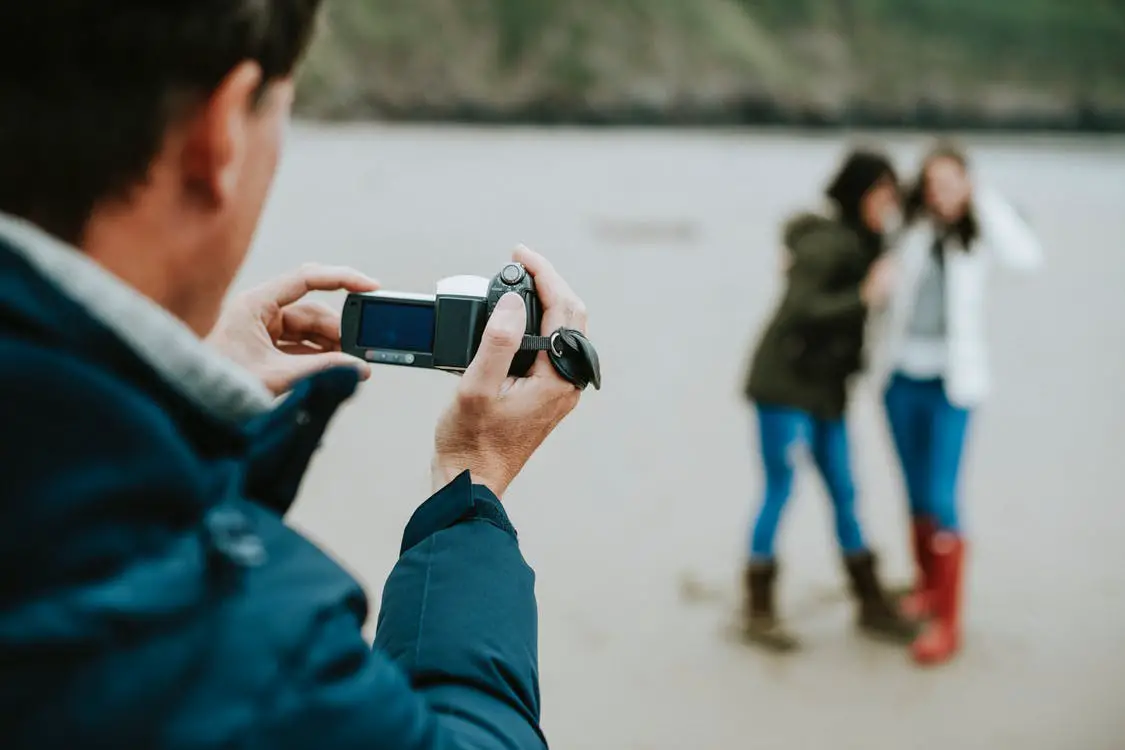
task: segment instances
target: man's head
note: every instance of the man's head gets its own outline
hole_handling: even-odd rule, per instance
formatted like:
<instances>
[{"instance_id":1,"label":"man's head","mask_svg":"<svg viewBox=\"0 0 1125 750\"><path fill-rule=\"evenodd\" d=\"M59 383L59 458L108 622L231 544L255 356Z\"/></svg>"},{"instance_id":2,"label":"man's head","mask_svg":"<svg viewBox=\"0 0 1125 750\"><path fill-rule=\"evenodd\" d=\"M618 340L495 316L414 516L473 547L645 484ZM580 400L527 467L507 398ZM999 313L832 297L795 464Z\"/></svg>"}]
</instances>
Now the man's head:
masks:
<instances>
[{"instance_id":1,"label":"man's head","mask_svg":"<svg viewBox=\"0 0 1125 750\"><path fill-rule=\"evenodd\" d=\"M213 325L223 298L247 252L274 174L293 96L293 72L310 38L320 0L31 0L0 5L0 210L32 221L51 234L72 243L203 334Z\"/></svg>"},{"instance_id":2,"label":"man's head","mask_svg":"<svg viewBox=\"0 0 1125 750\"><path fill-rule=\"evenodd\" d=\"M857 149L849 154L827 189L827 195L837 206L843 219L850 224L862 227L875 234L883 234L892 230L899 211L900 201L897 177L891 162L883 154Z\"/></svg>"}]
</instances>

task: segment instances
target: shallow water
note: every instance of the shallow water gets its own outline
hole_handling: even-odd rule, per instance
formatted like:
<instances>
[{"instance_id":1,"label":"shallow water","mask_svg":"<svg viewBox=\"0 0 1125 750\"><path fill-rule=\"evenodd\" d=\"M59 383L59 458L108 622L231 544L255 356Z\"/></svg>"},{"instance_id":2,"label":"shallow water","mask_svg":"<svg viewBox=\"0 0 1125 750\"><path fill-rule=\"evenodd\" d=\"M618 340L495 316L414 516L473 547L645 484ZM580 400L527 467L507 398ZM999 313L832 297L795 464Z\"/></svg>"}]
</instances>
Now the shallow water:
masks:
<instances>
[{"instance_id":1,"label":"shallow water","mask_svg":"<svg viewBox=\"0 0 1125 750\"><path fill-rule=\"evenodd\" d=\"M866 642L853 631L823 494L813 474L803 474L782 528L783 608L805 640L805 651L787 659L762 655L728 638L748 521L760 487L748 412L738 393L747 350L777 291L777 226L790 210L810 205L844 147L843 139L765 134L298 126L244 284L310 260L356 265L395 289L429 291L438 276L494 272L517 241L547 253L589 304L592 334L602 354L606 390L590 393L529 465L507 498L526 556L539 575L544 724L554 747L618 750L695 750L751 748L1110 750L1125 748L1125 550L1125 495L1120 488L1125 408L1125 141L981 138L970 142L981 175L1008 194L1035 224L1049 253L1047 272L1029 279L995 276L991 325L996 394L974 417L963 507L972 542L965 650L959 660L937 671L917 671L900 650ZM335 422L305 486L294 520L329 547L366 583L375 602L396 554L402 525L428 491L427 468L433 423L456 383L446 374L382 368ZM890 578L905 580L909 571L903 500L881 417L868 393L861 394L852 421L863 518ZM905 165L912 165L925 142L913 137L882 137Z\"/></svg>"}]
</instances>

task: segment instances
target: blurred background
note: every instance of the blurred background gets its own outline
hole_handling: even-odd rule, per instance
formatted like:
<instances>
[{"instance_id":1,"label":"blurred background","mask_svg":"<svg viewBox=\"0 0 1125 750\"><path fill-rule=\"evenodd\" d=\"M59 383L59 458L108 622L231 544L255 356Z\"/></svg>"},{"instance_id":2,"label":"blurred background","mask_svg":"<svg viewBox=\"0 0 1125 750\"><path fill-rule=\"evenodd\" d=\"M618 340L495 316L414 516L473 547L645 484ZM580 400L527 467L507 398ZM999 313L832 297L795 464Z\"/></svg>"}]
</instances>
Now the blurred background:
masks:
<instances>
[{"instance_id":1,"label":"blurred background","mask_svg":"<svg viewBox=\"0 0 1125 750\"><path fill-rule=\"evenodd\" d=\"M654 123L708 123L948 127L1121 129L1125 124L1125 4L1117 0L631 0L336 0L330 4L323 34L307 68L300 106L311 116L339 118L449 119L488 122Z\"/></svg>"},{"instance_id":2,"label":"blurred background","mask_svg":"<svg viewBox=\"0 0 1125 750\"><path fill-rule=\"evenodd\" d=\"M428 291L443 275L495 273L518 241L545 252L586 299L606 378L536 456L505 498L539 582L544 725L554 747L617 750L724 750L738 748L1113 750L1125 749L1125 588L1120 450L1125 414L1125 2L1108 0L332 0L300 86L300 115L244 284L312 259L358 266L395 290ZM748 526L762 491L751 416L739 393L749 350L779 291L779 226L790 213L813 205L849 145L885 148L908 178L937 131L966 144L979 178L1002 191L1030 219L1047 252L1047 269L1033 278L993 276L990 327L996 392L973 419L962 506L971 540L965 647L958 660L929 672L916 668L903 650L862 640L854 630L825 496L814 473L802 472L781 531L781 607L806 649L789 657L766 656L733 638ZM446 374L382 367L332 427L294 517L366 583L376 608L383 580L396 559L402 525L426 494L433 425L456 383ZM891 582L910 577L904 496L878 401L861 382L851 419L861 514Z\"/></svg>"}]
</instances>

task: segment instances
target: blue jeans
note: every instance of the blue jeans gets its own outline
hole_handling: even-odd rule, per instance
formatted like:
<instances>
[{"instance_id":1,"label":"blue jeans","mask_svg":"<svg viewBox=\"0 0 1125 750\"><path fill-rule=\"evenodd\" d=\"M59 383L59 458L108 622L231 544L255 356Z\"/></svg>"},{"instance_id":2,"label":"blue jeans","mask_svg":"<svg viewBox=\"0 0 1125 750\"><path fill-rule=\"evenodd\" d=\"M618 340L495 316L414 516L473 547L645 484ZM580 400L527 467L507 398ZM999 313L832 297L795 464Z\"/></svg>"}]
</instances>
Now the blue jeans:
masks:
<instances>
[{"instance_id":1,"label":"blue jeans","mask_svg":"<svg viewBox=\"0 0 1125 750\"><path fill-rule=\"evenodd\" d=\"M907 488L912 516L931 518L941 530L961 533L957 498L961 459L970 415L969 410L952 405L946 396L941 378L921 380L899 374L894 375L884 395L886 412Z\"/></svg>"},{"instance_id":2,"label":"blue jeans","mask_svg":"<svg viewBox=\"0 0 1125 750\"><path fill-rule=\"evenodd\" d=\"M808 448L825 484L834 509L836 533L841 547L846 554L862 552L866 547L855 509L855 490L851 469L846 427L843 419L831 420L819 419L801 410L774 406L756 405L761 452L765 477L764 499L753 527L750 543L752 559L767 560L774 556L775 539L782 512L791 494L794 479L796 451L803 446Z\"/></svg>"}]
</instances>

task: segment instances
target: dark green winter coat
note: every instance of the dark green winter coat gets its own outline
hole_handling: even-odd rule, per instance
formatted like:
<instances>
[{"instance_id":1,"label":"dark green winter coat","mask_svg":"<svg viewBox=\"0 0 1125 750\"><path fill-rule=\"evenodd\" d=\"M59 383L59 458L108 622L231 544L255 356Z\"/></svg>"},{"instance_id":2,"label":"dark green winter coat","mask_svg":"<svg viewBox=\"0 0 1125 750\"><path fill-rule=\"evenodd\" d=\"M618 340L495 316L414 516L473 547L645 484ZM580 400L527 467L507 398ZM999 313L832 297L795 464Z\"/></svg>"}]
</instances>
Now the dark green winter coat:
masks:
<instances>
[{"instance_id":1,"label":"dark green winter coat","mask_svg":"<svg viewBox=\"0 0 1125 750\"><path fill-rule=\"evenodd\" d=\"M745 385L745 396L759 404L800 409L826 419L841 417L846 407L848 379L862 368L862 350L867 311L859 293L860 284L882 248L879 238L824 216L807 213L792 219L784 229L784 245L789 257L785 293L755 348Z\"/></svg>"}]
</instances>

